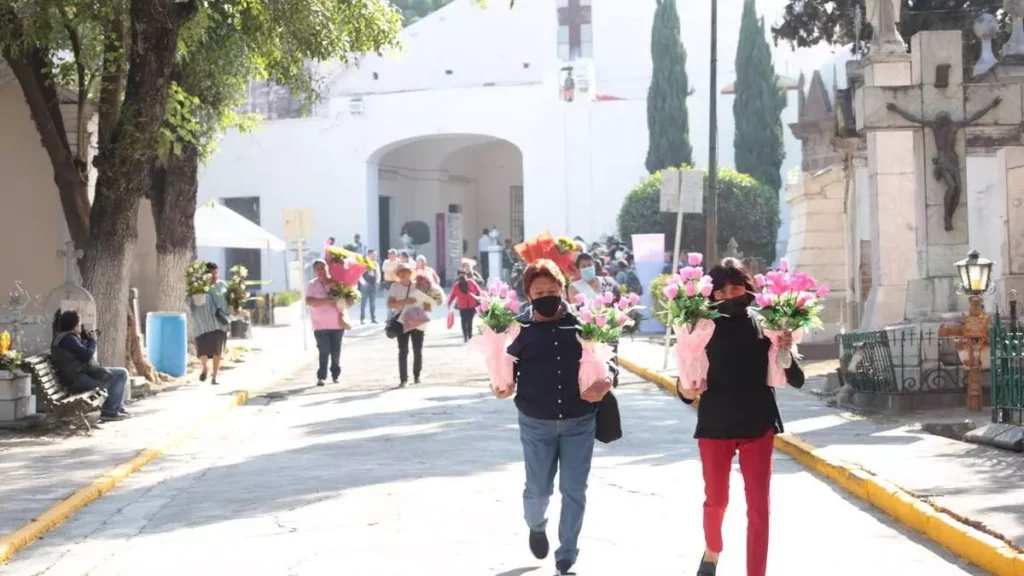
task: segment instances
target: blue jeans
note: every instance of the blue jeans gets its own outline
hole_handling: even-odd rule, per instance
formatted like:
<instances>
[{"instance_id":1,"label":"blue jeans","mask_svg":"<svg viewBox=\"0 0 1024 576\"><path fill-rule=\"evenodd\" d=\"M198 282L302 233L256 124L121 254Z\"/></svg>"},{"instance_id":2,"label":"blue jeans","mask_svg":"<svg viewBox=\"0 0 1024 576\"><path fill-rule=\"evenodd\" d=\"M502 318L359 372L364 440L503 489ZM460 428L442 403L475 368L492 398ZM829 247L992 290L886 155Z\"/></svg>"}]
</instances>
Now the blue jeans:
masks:
<instances>
[{"instance_id":1,"label":"blue jeans","mask_svg":"<svg viewBox=\"0 0 1024 576\"><path fill-rule=\"evenodd\" d=\"M359 289L362 296L360 303L360 322L365 321L367 304L369 304L371 320L375 323L375 309L376 285L361 285Z\"/></svg>"},{"instance_id":2,"label":"blue jeans","mask_svg":"<svg viewBox=\"0 0 1024 576\"><path fill-rule=\"evenodd\" d=\"M552 492L556 470L559 470L559 488L562 498L562 505L559 524L559 547L554 554L556 562L565 560L575 564L578 554L577 543L582 526L586 504L586 492L593 454L595 440L596 414L565 420L541 420L529 417L519 412L519 423L526 473L526 485L523 496L525 520L531 531L544 532L547 524L546 512Z\"/></svg>"},{"instance_id":3,"label":"blue jeans","mask_svg":"<svg viewBox=\"0 0 1024 576\"><path fill-rule=\"evenodd\" d=\"M340 353L345 330L338 329L329 329L327 330L314 330L314 335L319 354L319 361L317 375L318 380L326 380L328 371L328 361L330 361L330 370L332 379L336 380L339 378L341 370L340 363Z\"/></svg>"},{"instance_id":4,"label":"blue jeans","mask_svg":"<svg viewBox=\"0 0 1024 576\"><path fill-rule=\"evenodd\" d=\"M99 388L105 389L107 393L106 399L101 409L102 414L109 415L116 415L123 411L129 376L128 371L123 368L115 367L113 368L100 368L106 375L101 379L96 379L86 374L79 374L72 383L71 390L72 394L81 394Z\"/></svg>"}]
</instances>

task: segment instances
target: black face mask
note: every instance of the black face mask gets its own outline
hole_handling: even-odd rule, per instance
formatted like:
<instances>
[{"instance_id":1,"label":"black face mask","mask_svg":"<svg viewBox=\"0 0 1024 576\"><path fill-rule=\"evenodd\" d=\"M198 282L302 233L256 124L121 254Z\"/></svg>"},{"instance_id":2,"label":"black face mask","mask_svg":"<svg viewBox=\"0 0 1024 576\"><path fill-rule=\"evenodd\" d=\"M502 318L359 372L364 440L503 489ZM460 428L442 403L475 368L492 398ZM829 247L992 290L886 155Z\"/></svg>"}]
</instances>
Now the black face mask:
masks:
<instances>
[{"instance_id":1,"label":"black face mask","mask_svg":"<svg viewBox=\"0 0 1024 576\"><path fill-rule=\"evenodd\" d=\"M551 295L533 299L531 302L534 311L544 317L551 318L557 314L562 304L562 300L560 296L556 295Z\"/></svg>"},{"instance_id":2,"label":"black face mask","mask_svg":"<svg viewBox=\"0 0 1024 576\"><path fill-rule=\"evenodd\" d=\"M726 300L720 301L716 307L718 311L727 316L732 317L741 317L746 315L746 310L749 304L749 298L746 294Z\"/></svg>"}]
</instances>

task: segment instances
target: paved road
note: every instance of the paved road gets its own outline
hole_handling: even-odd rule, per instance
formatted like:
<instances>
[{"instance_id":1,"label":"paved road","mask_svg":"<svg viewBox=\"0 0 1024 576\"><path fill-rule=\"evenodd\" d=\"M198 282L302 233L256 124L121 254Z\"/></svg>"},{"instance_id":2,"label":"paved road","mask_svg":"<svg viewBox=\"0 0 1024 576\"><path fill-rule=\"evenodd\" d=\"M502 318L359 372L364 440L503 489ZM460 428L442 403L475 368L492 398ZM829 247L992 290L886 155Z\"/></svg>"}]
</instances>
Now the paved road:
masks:
<instances>
[{"instance_id":1,"label":"paved road","mask_svg":"<svg viewBox=\"0 0 1024 576\"><path fill-rule=\"evenodd\" d=\"M207 575L498 576L551 575L553 565L533 559L527 548L521 514L522 471L513 404L489 398L477 364L443 328L428 335L429 369L423 386L394 390L393 341L354 338L346 349L344 385L319 389L303 388L314 377L308 370L269 396L258 398L151 465L0 569L2 575ZM695 443L689 438L694 422L693 412L647 385L627 377L619 391L627 437L597 450L577 572L582 576L693 574L702 548L700 521L702 490ZM776 457L773 490L773 537L769 573L802 575L981 574L848 498L780 454ZM735 474L720 575L743 575L745 519L739 473Z\"/></svg>"}]
</instances>

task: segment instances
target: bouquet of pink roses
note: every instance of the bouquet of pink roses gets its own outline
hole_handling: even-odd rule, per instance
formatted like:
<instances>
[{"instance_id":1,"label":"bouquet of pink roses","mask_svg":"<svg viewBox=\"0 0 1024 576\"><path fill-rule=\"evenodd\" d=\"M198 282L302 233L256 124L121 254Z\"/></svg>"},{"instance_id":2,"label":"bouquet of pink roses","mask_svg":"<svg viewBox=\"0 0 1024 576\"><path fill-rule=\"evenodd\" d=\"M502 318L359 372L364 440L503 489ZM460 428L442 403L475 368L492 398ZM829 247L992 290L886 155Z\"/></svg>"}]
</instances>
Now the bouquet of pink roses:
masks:
<instances>
[{"instance_id":1,"label":"bouquet of pink roses","mask_svg":"<svg viewBox=\"0 0 1024 576\"><path fill-rule=\"evenodd\" d=\"M579 308L578 316L579 324L577 337L583 347L578 380L581 396L598 391L594 389L608 378L608 363L615 355L612 344L618 341L624 329L635 323L631 313L638 309L639 296L632 293L623 294L615 304L615 294L606 292L591 301L581 294L577 296L576 303Z\"/></svg>"},{"instance_id":2,"label":"bouquet of pink roses","mask_svg":"<svg viewBox=\"0 0 1024 576\"><path fill-rule=\"evenodd\" d=\"M665 309L663 313L667 323L674 331L677 339L676 358L681 386L686 389L697 389L702 391L706 385L706 379L709 363L705 349L715 330L714 319L721 316L709 298L712 292L712 281L710 276L705 275L702 266L703 256L699 253L687 253L687 265L670 279L663 291L665 299Z\"/></svg>"},{"instance_id":3,"label":"bouquet of pink roses","mask_svg":"<svg viewBox=\"0 0 1024 576\"><path fill-rule=\"evenodd\" d=\"M786 384L785 369L791 366L798 345L805 331L823 326L819 314L822 308L820 301L830 292L826 284L819 285L814 279L805 273L791 272L787 258L781 258L779 269L754 277L761 291L757 294L755 314L766 336L770 339L768 385L783 388ZM780 349L779 341L784 333L791 333L793 344L793 351Z\"/></svg>"},{"instance_id":4,"label":"bouquet of pink roses","mask_svg":"<svg viewBox=\"0 0 1024 576\"><path fill-rule=\"evenodd\" d=\"M503 283L495 282L490 285L486 294L480 294L477 310L483 324L479 335L471 340L470 346L484 355L493 393L500 398L508 397L514 389L514 358L506 352L507 344L518 335L519 326L514 320L520 309L520 305L516 292Z\"/></svg>"}]
</instances>

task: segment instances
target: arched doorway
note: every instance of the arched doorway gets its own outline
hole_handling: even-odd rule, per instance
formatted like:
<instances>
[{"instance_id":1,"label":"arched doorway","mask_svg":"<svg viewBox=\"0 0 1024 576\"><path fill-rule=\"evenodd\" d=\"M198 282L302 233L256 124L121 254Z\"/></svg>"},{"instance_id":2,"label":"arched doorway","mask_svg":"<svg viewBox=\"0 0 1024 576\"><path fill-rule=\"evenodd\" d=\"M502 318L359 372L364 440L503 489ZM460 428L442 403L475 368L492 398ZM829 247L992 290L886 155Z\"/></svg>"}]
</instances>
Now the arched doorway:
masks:
<instances>
[{"instance_id":1,"label":"arched doorway","mask_svg":"<svg viewBox=\"0 0 1024 576\"><path fill-rule=\"evenodd\" d=\"M520 241L524 235L523 156L521 150L509 141L491 136L468 134L447 134L419 137L393 143L378 150L370 156L368 180L372 199L376 195L376 217L369 228L377 227L376 239L383 250L394 248L424 255L443 277L452 279L462 256L477 258L477 243L484 228L498 230L502 240ZM406 246L403 236L412 241Z\"/></svg>"}]
</instances>

